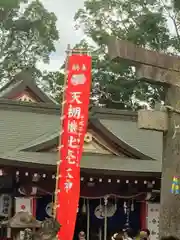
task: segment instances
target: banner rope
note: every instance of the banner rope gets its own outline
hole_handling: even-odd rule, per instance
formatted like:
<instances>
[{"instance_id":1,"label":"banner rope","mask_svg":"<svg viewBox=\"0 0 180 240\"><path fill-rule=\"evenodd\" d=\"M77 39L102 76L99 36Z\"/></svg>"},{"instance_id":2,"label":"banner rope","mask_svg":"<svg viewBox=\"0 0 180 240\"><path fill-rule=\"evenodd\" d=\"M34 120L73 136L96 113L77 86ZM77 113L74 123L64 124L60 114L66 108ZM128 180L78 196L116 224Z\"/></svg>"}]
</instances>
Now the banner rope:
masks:
<instances>
[{"instance_id":1,"label":"banner rope","mask_svg":"<svg viewBox=\"0 0 180 240\"><path fill-rule=\"evenodd\" d=\"M65 66L65 70L64 85L63 90L64 88L63 94L61 106L62 106L61 109L60 126L62 128L63 124L64 116L65 118L64 113L64 106L66 102L65 99L65 93L67 82L67 74L68 76L67 70L68 62L68 58L70 54L70 46L68 43L66 54L67 54L66 59ZM54 218L56 218L56 209L59 207L57 203L57 196L60 190L59 188L58 190L58 181L60 176L59 167L61 161L57 161L56 178L56 183L54 197L55 198L54 201ZM63 146L61 144L61 136L63 132L63 129L61 129L61 133L60 131L59 138L59 152L60 150Z\"/></svg>"},{"instance_id":2,"label":"banner rope","mask_svg":"<svg viewBox=\"0 0 180 240\"><path fill-rule=\"evenodd\" d=\"M147 193L145 192L140 192L142 193L138 193L134 195L129 196L125 196L114 194L108 194L96 197L92 197L80 196L80 198L85 199L93 200L94 199L102 199L106 197L112 198L127 199L134 199Z\"/></svg>"}]
</instances>

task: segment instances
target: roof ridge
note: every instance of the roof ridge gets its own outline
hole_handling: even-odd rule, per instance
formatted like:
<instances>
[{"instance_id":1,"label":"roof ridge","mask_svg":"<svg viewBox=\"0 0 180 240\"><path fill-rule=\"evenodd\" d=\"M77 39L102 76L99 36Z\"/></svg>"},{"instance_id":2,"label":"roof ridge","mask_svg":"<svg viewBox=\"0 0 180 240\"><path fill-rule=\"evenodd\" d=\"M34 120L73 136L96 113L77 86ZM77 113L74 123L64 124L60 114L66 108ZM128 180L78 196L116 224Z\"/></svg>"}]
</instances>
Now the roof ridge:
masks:
<instances>
[{"instance_id":1,"label":"roof ridge","mask_svg":"<svg viewBox=\"0 0 180 240\"><path fill-rule=\"evenodd\" d=\"M96 118L97 119L91 119L92 124L100 131L103 132L103 133L107 138L108 139L115 143L115 144L122 149L120 151L124 150L125 152L123 153L127 156L132 156L138 159L144 159L155 160L153 159L147 155L141 152L137 149L127 143L122 139L118 138L114 133L109 130L102 124L100 120Z\"/></svg>"},{"instance_id":2,"label":"roof ridge","mask_svg":"<svg viewBox=\"0 0 180 240\"><path fill-rule=\"evenodd\" d=\"M92 112L102 114L107 114L120 115L133 116L137 116L137 111L130 110L118 109L105 108L99 107L91 107Z\"/></svg>"},{"instance_id":3,"label":"roof ridge","mask_svg":"<svg viewBox=\"0 0 180 240\"><path fill-rule=\"evenodd\" d=\"M21 72L17 73L13 78L2 86L2 88L0 88L0 92L4 91L6 89L10 86L14 84L23 82L28 83L29 82L29 78L23 79L21 78L22 74L22 70Z\"/></svg>"},{"instance_id":4,"label":"roof ridge","mask_svg":"<svg viewBox=\"0 0 180 240\"><path fill-rule=\"evenodd\" d=\"M17 150L21 151L27 151L32 148L36 146L44 143L48 141L53 140L58 137L59 137L59 130L57 130L53 132L47 132L39 136L28 143L20 146L20 147L14 150L19 151ZM37 141L40 140L40 141L37 145ZM47 137L48 134L48 139Z\"/></svg>"},{"instance_id":5,"label":"roof ridge","mask_svg":"<svg viewBox=\"0 0 180 240\"><path fill-rule=\"evenodd\" d=\"M0 109L24 112L35 112L47 114L59 114L60 116L61 110L61 105L53 103L44 103L40 102L36 103L29 102L25 102L8 99L4 99L0 98Z\"/></svg>"},{"instance_id":6,"label":"roof ridge","mask_svg":"<svg viewBox=\"0 0 180 240\"><path fill-rule=\"evenodd\" d=\"M33 78L31 74L27 74L27 72L22 72L18 74L12 79L12 80L8 82L1 88L0 87L1 98L7 99L10 98L15 98L13 97L21 92L24 92L28 87L32 93L42 102L46 102L49 103L53 102L55 104L59 104L41 89Z\"/></svg>"},{"instance_id":7,"label":"roof ridge","mask_svg":"<svg viewBox=\"0 0 180 240\"><path fill-rule=\"evenodd\" d=\"M43 109L45 111L43 112L48 114L49 109L50 110L55 111L59 113L60 115L61 109L61 104L56 104L52 102L45 103L41 102L35 102L37 103L29 102L17 101L12 99L8 99L0 98L0 109L10 109L18 111L25 111L29 112L30 111L34 112L34 111L38 112L38 109L41 113ZM98 118L100 117L109 119L112 118L118 118L123 117L127 118L132 121L134 118L136 121L137 117L137 112L133 111L121 110L112 109L96 107L91 107L89 110L89 118L91 115L92 119L93 117Z\"/></svg>"},{"instance_id":8,"label":"roof ridge","mask_svg":"<svg viewBox=\"0 0 180 240\"><path fill-rule=\"evenodd\" d=\"M9 81L4 84L0 89L0 93L4 91L10 86L19 82L22 82L20 81L16 81L16 79L13 79Z\"/></svg>"},{"instance_id":9,"label":"roof ridge","mask_svg":"<svg viewBox=\"0 0 180 240\"><path fill-rule=\"evenodd\" d=\"M82 171L86 169L93 171L98 169L99 173L101 171L102 174L123 175L123 171L132 175L132 173L139 174L143 174L141 175L147 174L144 176L152 176L152 172L156 177L160 175L161 169L161 163L157 161L153 161L146 159L141 160L132 158L127 159L123 157L113 156L115 155L107 156L103 154L101 155L94 154L94 155L87 153L83 153L81 163L81 169ZM46 168L55 171L55 168L58 154L54 152L49 153L37 152L16 152L12 151L5 154L0 154L0 161L3 166L4 162L8 165L22 166L22 164L29 167L29 166L33 167L37 169L42 169Z\"/></svg>"}]
</instances>

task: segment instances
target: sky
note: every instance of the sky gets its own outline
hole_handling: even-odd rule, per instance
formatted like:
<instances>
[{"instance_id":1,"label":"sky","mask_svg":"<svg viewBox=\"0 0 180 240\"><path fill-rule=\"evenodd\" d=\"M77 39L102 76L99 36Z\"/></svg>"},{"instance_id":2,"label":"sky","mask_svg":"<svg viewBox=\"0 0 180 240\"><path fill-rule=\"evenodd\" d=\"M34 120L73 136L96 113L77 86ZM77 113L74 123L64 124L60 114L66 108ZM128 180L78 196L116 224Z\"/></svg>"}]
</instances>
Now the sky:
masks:
<instances>
[{"instance_id":1,"label":"sky","mask_svg":"<svg viewBox=\"0 0 180 240\"><path fill-rule=\"evenodd\" d=\"M38 66L41 70L45 70L54 71L59 70L60 66L64 63L65 55L65 51L66 49L68 44L70 44L72 48L74 45L82 40L84 36L82 30L78 30L78 31L74 29L74 21L73 19L76 12L79 8L82 8L85 0L41 0L45 7L49 11L54 12L57 17L57 30L58 28L60 34L60 38L59 42L56 43L56 52L51 55L51 59L49 64L39 63L38 62ZM173 33L174 32L174 28L172 23L173 22L169 21L169 26Z\"/></svg>"},{"instance_id":2,"label":"sky","mask_svg":"<svg viewBox=\"0 0 180 240\"><path fill-rule=\"evenodd\" d=\"M75 31L74 26L74 20L73 22L74 15L79 8L83 7L84 0L41 0L45 7L46 8L50 11L55 13L58 19L57 23L57 27L59 31L60 35L60 39L58 43L56 45L56 53L53 53L51 56L50 64L46 65L47 64L40 63L38 64L38 68L52 71L59 70L59 69L61 65L64 61L65 55L65 51L67 47L67 44L70 44L72 48L76 43L78 43L83 37L83 33L81 30Z\"/></svg>"}]
</instances>

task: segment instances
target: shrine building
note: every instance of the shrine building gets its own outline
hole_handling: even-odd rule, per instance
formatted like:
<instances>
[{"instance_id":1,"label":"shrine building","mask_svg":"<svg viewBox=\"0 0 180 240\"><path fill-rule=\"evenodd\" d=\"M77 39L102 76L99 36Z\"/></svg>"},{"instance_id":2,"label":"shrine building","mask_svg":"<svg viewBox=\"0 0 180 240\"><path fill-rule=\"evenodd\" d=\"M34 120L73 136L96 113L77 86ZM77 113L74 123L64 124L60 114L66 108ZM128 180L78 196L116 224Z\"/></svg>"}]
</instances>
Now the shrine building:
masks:
<instances>
[{"instance_id":1,"label":"shrine building","mask_svg":"<svg viewBox=\"0 0 180 240\"><path fill-rule=\"evenodd\" d=\"M82 230L88 235L87 240L92 239L103 240L105 233L108 237L114 232L128 226L132 227L135 231L146 227L151 230L151 239L155 240L158 236L160 189L160 185L163 145L163 133L155 131L137 129L137 112L91 107L89 111L89 120L87 132L84 141L84 150L81 162L81 196L78 209L75 235ZM14 80L8 83L0 89L0 184L1 188L0 201L0 221L13 217L15 213L23 211L33 214L36 219L41 221L48 217L52 216L52 204L54 197L56 170L56 166L59 156L58 151L60 128L60 120L61 108L59 104L45 94L36 84L32 78L26 78L24 74L19 74ZM8 227L1 227L0 240L10 238L11 234Z\"/></svg>"}]
</instances>

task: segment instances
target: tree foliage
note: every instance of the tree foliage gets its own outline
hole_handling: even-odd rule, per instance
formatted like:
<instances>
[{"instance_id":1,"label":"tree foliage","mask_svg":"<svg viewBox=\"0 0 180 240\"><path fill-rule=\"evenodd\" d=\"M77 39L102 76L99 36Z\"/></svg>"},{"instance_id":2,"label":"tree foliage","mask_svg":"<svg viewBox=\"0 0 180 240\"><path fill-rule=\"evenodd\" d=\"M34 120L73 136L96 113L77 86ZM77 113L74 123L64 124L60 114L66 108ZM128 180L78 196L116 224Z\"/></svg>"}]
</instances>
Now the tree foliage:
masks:
<instances>
[{"instance_id":1,"label":"tree foliage","mask_svg":"<svg viewBox=\"0 0 180 240\"><path fill-rule=\"evenodd\" d=\"M93 54L93 85L92 90L93 94L96 94L95 101L107 107L116 108L135 109L139 107L139 100L148 102L152 104L156 101L162 101L164 94L163 87L153 86L146 83L139 82L136 78L135 71L133 68L123 61L119 64L110 61L107 52L107 38L110 36L114 36L120 39L126 39L138 45L154 50L166 53L173 54L171 53L179 54L180 50L180 0L135 0L131 1L127 0L86 0L83 9L79 9L75 16L76 27L81 27L84 31L85 35L95 43L92 54ZM85 44L84 42L80 42L80 46Z\"/></svg>"},{"instance_id":2,"label":"tree foliage","mask_svg":"<svg viewBox=\"0 0 180 240\"><path fill-rule=\"evenodd\" d=\"M47 11L39 0L34 0L30 1L26 0L1 0L0 3L0 79L7 80L11 79L18 71L28 67L35 67L38 61L43 61L47 63L49 60L49 56L51 52L55 51L55 47L54 45L55 41L59 39L59 35L56 26L56 18L55 14Z\"/></svg>"},{"instance_id":3,"label":"tree foliage","mask_svg":"<svg viewBox=\"0 0 180 240\"><path fill-rule=\"evenodd\" d=\"M65 77L63 73L59 71L49 72L45 71L44 73L43 71L43 75L40 79L39 77L39 83L40 85L43 89L46 92L59 103L61 103L63 96L64 88L65 90L64 85Z\"/></svg>"}]
</instances>

